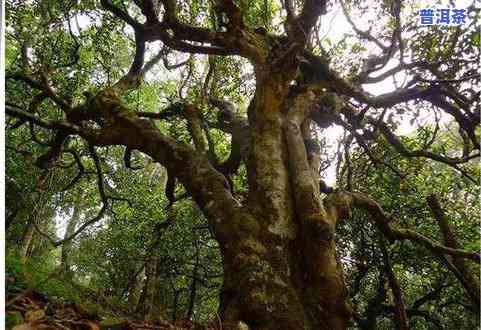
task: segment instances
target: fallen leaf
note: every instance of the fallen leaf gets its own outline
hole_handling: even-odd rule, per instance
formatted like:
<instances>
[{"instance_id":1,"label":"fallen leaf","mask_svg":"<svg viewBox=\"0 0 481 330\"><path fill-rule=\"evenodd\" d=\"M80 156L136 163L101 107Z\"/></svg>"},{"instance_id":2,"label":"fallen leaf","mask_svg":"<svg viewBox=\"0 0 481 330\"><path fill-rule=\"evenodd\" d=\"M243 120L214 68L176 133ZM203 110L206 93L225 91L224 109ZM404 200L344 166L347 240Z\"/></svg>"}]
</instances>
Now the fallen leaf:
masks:
<instances>
[{"instance_id":1,"label":"fallen leaf","mask_svg":"<svg viewBox=\"0 0 481 330\"><path fill-rule=\"evenodd\" d=\"M11 330L35 330L32 326L27 323L23 323L23 324L18 325L12 328L14 329Z\"/></svg>"},{"instance_id":2,"label":"fallen leaf","mask_svg":"<svg viewBox=\"0 0 481 330\"><path fill-rule=\"evenodd\" d=\"M41 319L45 316L45 311L42 309L38 309L40 310L30 310L26 312L25 317L26 321L29 322L33 322L37 321Z\"/></svg>"},{"instance_id":3,"label":"fallen leaf","mask_svg":"<svg viewBox=\"0 0 481 330\"><path fill-rule=\"evenodd\" d=\"M96 323L89 321L87 321L88 325L90 328L90 330L100 330L100 328Z\"/></svg>"}]
</instances>

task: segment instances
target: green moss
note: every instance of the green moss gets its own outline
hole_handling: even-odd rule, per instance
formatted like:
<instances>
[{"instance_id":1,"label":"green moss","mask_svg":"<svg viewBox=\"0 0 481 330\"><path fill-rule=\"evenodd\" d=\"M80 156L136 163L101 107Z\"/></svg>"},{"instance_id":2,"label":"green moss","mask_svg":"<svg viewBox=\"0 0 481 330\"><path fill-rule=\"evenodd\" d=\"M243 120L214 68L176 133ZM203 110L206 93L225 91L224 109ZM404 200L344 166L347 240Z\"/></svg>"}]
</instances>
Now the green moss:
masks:
<instances>
[{"instance_id":1,"label":"green moss","mask_svg":"<svg viewBox=\"0 0 481 330\"><path fill-rule=\"evenodd\" d=\"M296 234L296 227L292 219L290 219L286 217L281 217L283 218L278 219L272 224L269 226L268 230L272 233L281 237L282 238L287 238L291 239L295 238Z\"/></svg>"},{"instance_id":2,"label":"green moss","mask_svg":"<svg viewBox=\"0 0 481 330\"><path fill-rule=\"evenodd\" d=\"M314 214L309 216L304 219L304 230L307 236L311 237L317 241L329 241L333 239L334 235L334 229L330 222L322 215L318 214Z\"/></svg>"},{"instance_id":3,"label":"green moss","mask_svg":"<svg viewBox=\"0 0 481 330\"><path fill-rule=\"evenodd\" d=\"M18 311L14 311L16 312L11 312L7 313L5 319L5 323L6 329L11 329L17 325L24 323L24 320L21 313Z\"/></svg>"},{"instance_id":4,"label":"green moss","mask_svg":"<svg viewBox=\"0 0 481 330\"><path fill-rule=\"evenodd\" d=\"M259 241L252 239L248 238L250 239L247 239L241 243L241 249L244 251L252 252L258 254L264 254L268 251L267 250Z\"/></svg>"},{"instance_id":5,"label":"green moss","mask_svg":"<svg viewBox=\"0 0 481 330\"><path fill-rule=\"evenodd\" d=\"M106 319L101 321L99 325L101 330L120 330L124 329L126 325L126 321L124 319L116 318L109 318L111 319Z\"/></svg>"},{"instance_id":6,"label":"green moss","mask_svg":"<svg viewBox=\"0 0 481 330\"><path fill-rule=\"evenodd\" d=\"M249 233L254 234L254 235L260 231L260 227L258 221L257 221L252 217L242 217L238 219L236 219L238 227L241 232L245 232Z\"/></svg>"},{"instance_id":7,"label":"green moss","mask_svg":"<svg viewBox=\"0 0 481 330\"><path fill-rule=\"evenodd\" d=\"M288 287L287 286L287 285L279 276L275 275L272 282L280 289L278 290L283 290Z\"/></svg>"},{"instance_id":8,"label":"green moss","mask_svg":"<svg viewBox=\"0 0 481 330\"><path fill-rule=\"evenodd\" d=\"M236 257L238 263L243 265L244 266L257 266L261 261L261 260L258 255L253 254L239 253Z\"/></svg>"}]
</instances>

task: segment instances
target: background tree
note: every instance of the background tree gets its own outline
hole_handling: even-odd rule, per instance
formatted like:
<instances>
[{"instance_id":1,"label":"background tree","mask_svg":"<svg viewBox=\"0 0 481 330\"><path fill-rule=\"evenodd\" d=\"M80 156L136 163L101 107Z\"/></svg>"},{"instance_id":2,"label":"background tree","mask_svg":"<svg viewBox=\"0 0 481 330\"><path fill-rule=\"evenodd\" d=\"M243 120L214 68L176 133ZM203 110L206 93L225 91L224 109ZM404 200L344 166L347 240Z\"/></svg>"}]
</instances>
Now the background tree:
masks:
<instances>
[{"instance_id":1,"label":"background tree","mask_svg":"<svg viewBox=\"0 0 481 330\"><path fill-rule=\"evenodd\" d=\"M22 231L21 251L26 251L35 237L40 251L56 262L55 247L63 246L63 269L75 274L63 277L73 285L87 284L100 290L84 293L102 301L115 301L118 312L150 318L163 314L172 317L212 317L221 278L218 314L227 329L243 323L254 329L346 329L354 320L359 328L392 327L407 329L410 323L425 327L451 325L462 314L466 329L475 325L479 309L478 224L475 220L479 149L479 95L477 9L473 3L467 10L466 25L417 28L417 2L386 1L382 2L272 1L117 1L103 0L74 2L7 1L7 170L9 194L26 197L8 205L9 240L12 248ZM340 11L353 33L336 40L322 34L335 10ZM392 92L369 94L369 85L392 79ZM447 302L440 298L443 290L467 295L468 299ZM337 166L336 190L321 180ZM327 140L334 131L343 131L335 153ZM364 30L353 17L365 17L374 27ZM64 235L60 235L54 221L68 222ZM20 206L29 203L40 206L19 215ZM411 134L401 134L404 120L410 119ZM39 168L20 179L34 163Z\"/></svg>"}]
</instances>

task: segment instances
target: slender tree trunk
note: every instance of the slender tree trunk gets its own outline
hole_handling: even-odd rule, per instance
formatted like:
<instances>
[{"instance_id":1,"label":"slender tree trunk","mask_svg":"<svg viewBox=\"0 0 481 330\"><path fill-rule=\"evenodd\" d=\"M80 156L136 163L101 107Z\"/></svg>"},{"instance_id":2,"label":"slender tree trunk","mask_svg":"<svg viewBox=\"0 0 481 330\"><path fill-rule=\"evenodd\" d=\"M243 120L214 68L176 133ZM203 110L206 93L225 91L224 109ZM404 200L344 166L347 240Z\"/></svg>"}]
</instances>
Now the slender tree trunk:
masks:
<instances>
[{"instance_id":1,"label":"slender tree trunk","mask_svg":"<svg viewBox=\"0 0 481 330\"><path fill-rule=\"evenodd\" d=\"M13 223L20 211L26 207L26 201L21 188L15 180L7 176L6 174L5 179L5 230L6 232L12 223Z\"/></svg>"},{"instance_id":2,"label":"slender tree trunk","mask_svg":"<svg viewBox=\"0 0 481 330\"><path fill-rule=\"evenodd\" d=\"M189 290L189 300L188 304L187 313L186 315L188 319L191 319L194 313L195 302L197 290L198 274L198 269L200 260L199 259L199 248L197 240L194 241L195 249L195 262L192 273L192 281Z\"/></svg>"},{"instance_id":3,"label":"slender tree trunk","mask_svg":"<svg viewBox=\"0 0 481 330\"><path fill-rule=\"evenodd\" d=\"M172 320L176 320L177 318L177 313L179 301L180 295L180 291L174 289L173 295L173 299L172 316Z\"/></svg>"},{"instance_id":4,"label":"slender tree trunk","mask_svg":"<svg viewBox=\"0 0 481 330\"><path fill-rule=\"evenodd\" d=\"M149 304L151 300L149 296L152 290L151 288L154 275L155 267L154 262L150 261L145 264L145 277L141 294L137 304L136 313L141 315L145 318L147 318L149 311Z\"/></svg>"},{"instance_id":5,"label":"slender tree trunk","mask_svg":"<svg viewBox=\"0 0 481 330\"><path fill-rule=\"evenodd\" d=\"M142 283L141 279L144 277L145 273L145 267L144 269L143 267L141 271L136 273L134 279L133 277L129 283L128 294L128 303L132 311L135 312L136 309L138 305L139 299L140 294L142 289Z\"/></svg>"},{"instance_id":6,"label":"slender tree trunk","mask_svg":"<svg viewBox=\"0 0 481 330\"><path fill-rule=\"evenodd\" d=\"M23 235L20 247L20 251L21 257L23 262L26 262L30 252L33 250L33 246L35 234L35 227L34 222L38 227L42 221L45 216L46 210L45 206L47 202L48 196L47 192L38 191L36 195L34 200L35 200L33 209L28 211L29 215L28 223Z\"/></svg>"},{"instance_id":7,"label":"slender tree trunk","mask_svg":"<svg viewBox=\"0 0 481 330\"><path fill-rule=\"evenodd\" d=\"M409 328L408 319L404 299L400 285L394 272L392 266L389 255L384 241L381 237L380 242L381 251L383 256L386 276L393 295L394 305L394 318L397 330L408 330Z\"/></svg>"},{"instance_id":8,"label":"slender tree trunk","mask_svg":"<svg viewBox=\"0 0 481 330\"><path fill-rule=\"evenodd\" d=\"M384 270L380 270L380 274L379 274L376 293L368 302L367 307L366 305L365 319L359 320L358 325L362 330L377 330L377 321L379 316L382 312L383 308L383 304L387 298L387 291L385 285L386 279Z\"/></svg>"},{"instance_id":9,"label":"slender tree trunk","mask_svg":"<svg viewBox=\"0 0 481 330\"><path fill-rule=\"evenodd\" d=\"M28 251L31 250L31 245L33 241L34 233L35 229L33 223L32 223L34 215L32 215L23 234L20 246L20 258L21 256L23 262L27 262L26 261L28 257Z\"/></svg>"},{"instance_id":10,"label":"slender tree trunk","mask_svg":"<svg viewBox=\"0 0 481 330\"><path fill-rule=\"evenodd\" d=\"M163 306L162 306L159 292L161 287L160 280L160 272L161 262L159 258L154 257L146 264L145 269L145 278L143 288L137 306L136 312L143 315L144 319L158 319L161 315Z\"/></svg>"},{"instance_id":11,"label":"slender tree trunk","mask_svg":"<svg viewBox=\"0 0 481 330\"><path fill-rule=\"evenodd\" d=\"M73 207L72 217L69 219L66 230L64 235L64 239L70 236L74 233L79 220L81 205L79 204L83 198L83 193L77 192L78 196L75 201ZM72 240L66 242L62 245L61 258L61 267L64 272L64 275L70 278L72 275L70 266L70 262L69 258L72 247Z\"/></svg>"},{"instance_id":12,"label":"slender tree trunk","mask_svg":"<svg viewBox=\"0 0 481 330\"><path fill-rule=\"evenodd\" d=\"M147 296L146 307L147 319L158 319L162 317L163 308L163 304L161 291L162 285L161 280L161 274L162 260L156 256L153 262L154 266L153 271L148 289Z\"/></svg>"},{"instance_id":13,"label":"slender tree trunk","mask_svg":"<svg viewBox=\"0 0 481 330\"><path fill-rule=\"evenodd\" d=\"M149 278L149 282L145 289L146 290L145 303L145 319L154 319L159 317L159 313L161 309L160 305L160 301L157 300L157 293L159 289L159 275L158 268L159 264L157 256L151 263L151 267L148 268L150 273Z\"/></svg>"}]
</instances>

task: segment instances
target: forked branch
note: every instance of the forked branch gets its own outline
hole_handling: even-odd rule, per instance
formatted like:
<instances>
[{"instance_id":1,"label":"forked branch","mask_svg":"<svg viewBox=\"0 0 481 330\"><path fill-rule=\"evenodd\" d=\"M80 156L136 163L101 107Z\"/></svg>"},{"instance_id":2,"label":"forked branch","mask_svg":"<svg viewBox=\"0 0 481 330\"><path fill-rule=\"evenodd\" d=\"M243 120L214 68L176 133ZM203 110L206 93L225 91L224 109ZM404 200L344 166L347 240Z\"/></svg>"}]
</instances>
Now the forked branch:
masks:
<instances>
[{"instance_id":1,"label":"forked branch","mask_svg":"<svg viewBox=\"0 0 481 330\"><path fill-rule=\"evenodd\" d=\"M338 221L342 220L349 216L350 212L355 208L364 210L368 213L381 233L392 242L397 241L408 240L420 244L429 250L434 254L439 256L448 255L464 258L479 263L481 259L479 253L475 252L452 248L448 247L421 234L411 229L397 228L393 224L397 222L395 218L387 214L378 203L366 194L355 192L337 192L329 195L325 201L327 209L331 216Z\"/></svg>"}]
</instances>

